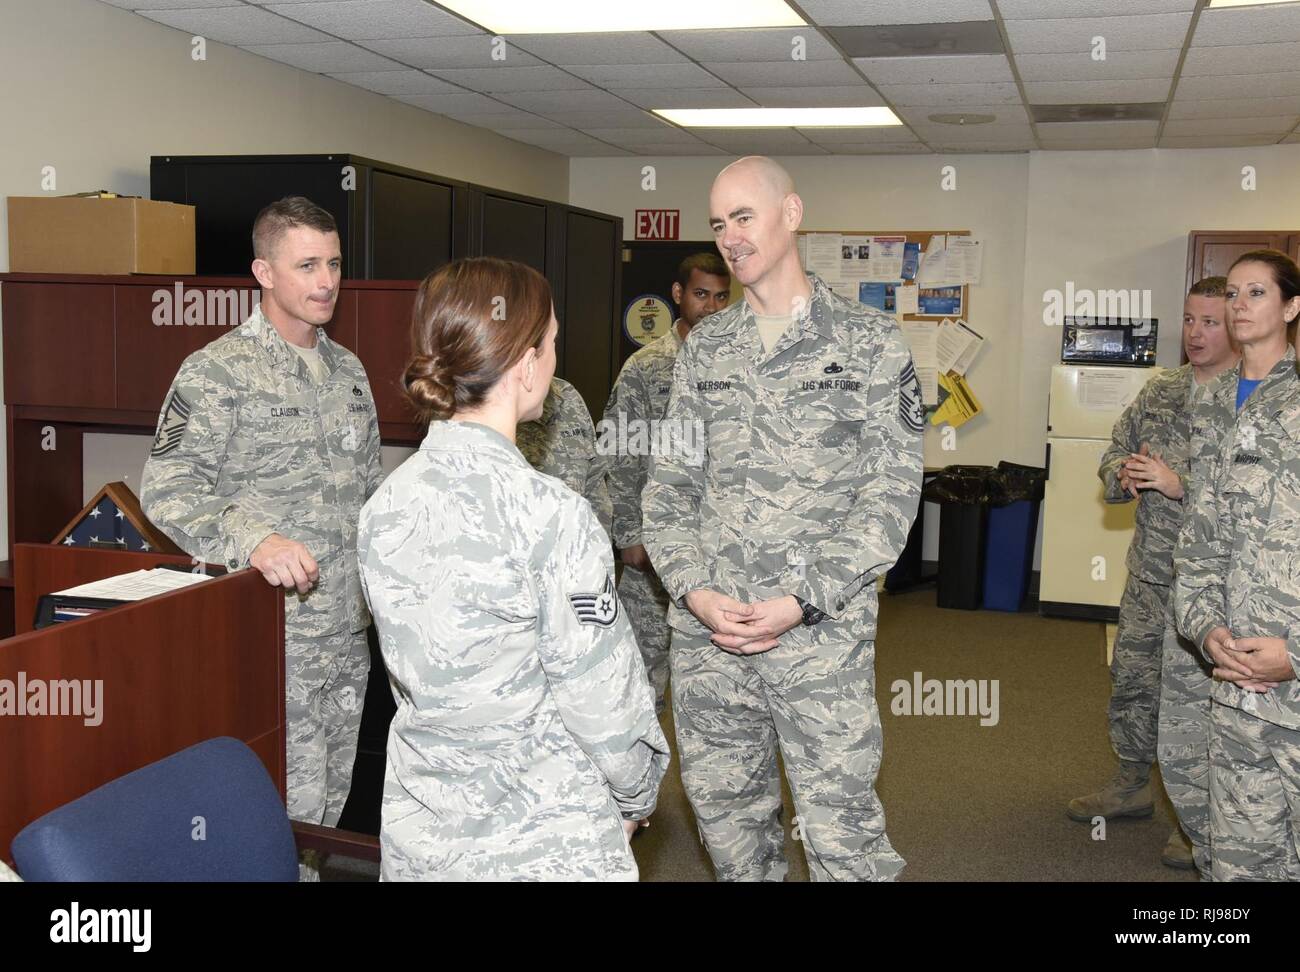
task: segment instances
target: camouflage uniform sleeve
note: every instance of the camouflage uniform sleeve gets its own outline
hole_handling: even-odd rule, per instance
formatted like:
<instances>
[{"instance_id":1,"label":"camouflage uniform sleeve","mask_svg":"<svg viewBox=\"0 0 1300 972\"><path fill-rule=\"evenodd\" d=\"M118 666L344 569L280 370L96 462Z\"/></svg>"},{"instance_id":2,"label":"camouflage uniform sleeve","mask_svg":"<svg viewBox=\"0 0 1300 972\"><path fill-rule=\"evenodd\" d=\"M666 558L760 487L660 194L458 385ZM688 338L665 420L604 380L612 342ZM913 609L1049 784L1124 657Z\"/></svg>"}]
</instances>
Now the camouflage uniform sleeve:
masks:
<instances>
[{"instance_id":1,"label":"camouflage uniform sleeve","mask_svg":"<svg viewBox=\"0 0 1300 972\"><path fill-rule=\"evenodd\" d=\"M141 505L146 516L186 552L208 560L219 560L232 569L246 566L253 550L278 528L273 519L259 514L256 504L249 502L246 495L217 495L216 487L235 420L236 404L231 378L220 364L210 359L185 361L174 380L160 415L154 445L146 462L141 482Z\"/></svg>"},{"instance_id":2,"label":"camouflage uniform sleeve","mask_svg":"<svg viewBox=\"0 0 1300 972\"><path fill-rule=\"evenodd\" d=\"M577 395L577 406L581 411L584 433L584 448L588 457L584 479L582 494L589 502L607 536L612 531L612 503L605 476L605 458L598 453L595 427L590 413L581 397Z\"/></svg>"},{"instance_id":3,"label":"camouflage uniform sleeve","mask_svg":"<svg viewBox=\"0 0 1300 972\"><path fill-rule=\"evenodd\" d=\"M691 591L710 588L713 582L710 567L705 563L699 541L700 505L703 497L707 463L707 432L695 379L696 370L694 344L688 342L678 354L674 367L672 388L664 421L670 434L666 455L651 455L648 478L641 496L643 540L655 571L668 593L678 605L684 607L684 597ZM682 440L683 430L693 429L694 449ZM692 452L701 459L694 465L690 459Z\"/></svg>"},{"instance_id":4,"label":"camouflage uniform sleeve","mask_svg":"<svg viewBox=\"0 0 1300 972\"><path fill-rule=\"evenodd\" d=\"M630 359L618 376L607 403L602 424L607 423L616 447L605 456L608 487L612 508L612 540L620 549L642 544L641 495L644 457L629 454L629 450L617 448L618 428L630 429L634 421L649 421L649 412L645 399L642 373Z\"/></svg>"},{"instance_id":5,"label":"camouflage uniform sleeve","mask_svg":"<svg viewBox=\"0 0 1300 972\"><path fill-rule=\"evenodd\" d=\"M652 813L669 756L667 743L656 717L648 681L630 624L619 604L613 582L613 560L607 541L588 505L570 494L548 542L541 545L542 560L535 574L539 588L539 651L543 668L567 730L600 771L613 798L625 816L640 819Z\"/></svg>"},{"instance_id":6,"label":"camouflage uniform sleeve","mask_svg":"<svg viewBox=\"0 0 1300 972\"><path fill-rule=\"evenodd\" d=\"M1104 498L1107 503L1121 503L1133 501L1133 497L1119 486L1117 473L1128 456L1139 451L1141 444L1139 440L1147 394L1145 386L1121 415L1113 427L1111 443L1103 455L1098 471L1098 475L1104 487Z\"/></svg>"},{"instance_id":7,"label":"camouflage uniform sleeve","mask_svg":"<svg viewBox=\"0 0 1300 972\"><path fill-rule=\"evenodd\" d=\"M896 326L887 330L873 364L867 395L867 414L860 435L856 496L852 511L835 537L817 546L814 562L807 566L803 582L792 592L834 619L850 608L850 600L878 576L894 565L902 551L919 506L923 467L923 421L919 415L921 392L909 350Z\"/></svg>"},{"instance_id":8,"label":"camouflage uniform sleeve","mask_svg":"<svg viewBox=\"0 0 1300 972\"><path fill-rule=\"evenodd\" d=\"M382 444L377 415L377 407L371 393L371 417L369 425L368 441L366 445L367 465L366 481L363 501L373 495L386 476L382 465ZM371 391L367 384L367 392Z\"/></svg>"},{"instance_id":9,"label":"camouflage uniform sleeve","mask_svg":"<svg viewBox=\"0 0 1300 972\"><path fill-rule=\"evenodd\" d=\"M1175 576L1173 598L1173 608L1178 630L1203 652L1205 638L1211 630L1226 623L1226 577L1229 561L1229 541L1232 526L1227 521L1227 512L1217 491L1219 459L1202 456L1195 467L1199 479L1194 481L1191 496L1184 501L1185 516L1174 555Z\"/></svg>"}]
</instances>

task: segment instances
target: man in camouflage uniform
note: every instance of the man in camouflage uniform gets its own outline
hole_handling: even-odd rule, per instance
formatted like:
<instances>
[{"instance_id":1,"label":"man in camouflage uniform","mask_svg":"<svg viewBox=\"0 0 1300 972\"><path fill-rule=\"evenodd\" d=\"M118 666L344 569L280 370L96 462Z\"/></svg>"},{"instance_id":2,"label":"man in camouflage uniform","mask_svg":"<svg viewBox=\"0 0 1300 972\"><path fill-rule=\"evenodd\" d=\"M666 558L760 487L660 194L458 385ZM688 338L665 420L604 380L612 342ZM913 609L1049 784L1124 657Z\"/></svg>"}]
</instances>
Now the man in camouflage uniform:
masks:
<instances>
[{"instance_id":1,"label":"man in camouflage uniform","mask_svg":"<svg viewBox=\"0 0 1300 972\"><path fill-rule=\"evenodd\" d=\"M800 267L794 240L804 209L787 172L770 159L750 156L723 169L710 194L710 223L727 266L745 288L745 299L700 323L678 355L667 417L669 430L703 429L699 451L675 443L667 455L654 456L643 500L645 545L670 597L672 700L684 784L717 876L723 880L781 880L786 873L776 748L779 742L796 807L796 827L814 880L891 880L905 865L885 834L884 812L873 788L881 759L882 731L874 696L875 580L897 560L918 507L922 468L922 402L910 355L894 319L836 295Z\"/></svg>"},{"instance_id":2,"label":"man in camouflage uniform","mask_svg":"<svg viewBox=\"0 0 1300 972\"><path fill-rule=\"evenodd\" d=\"M630 627L614 593L612 550L589 506L570 490L530 469L512 443L487 423L435 420L418 452L397 469L362 510L360 529L361 572L398 704L390 732L381 837L383 880L636 880L638 873L622 822L643 819L653 811L669 756Z\"/></svg>"},{"instance_id":3,"label":"man in camouflage uniform","mask_svg":"<svg viewBox=\"0 0 1300 972\"><path fill-rule=\"evenodd\" d=\"M253 271L262 289L262 301L247 322L185 359L168 393L142 479L142 506L147 516L189 554L236 570L252 565L272 584L285 586L285 620L288 813L293 819L335 826L348 796L369 665L366 631L369 621L356 562L356 523L362 504L382 480L378 418L365 372L358 358L324 334L337 300L341 270L339 238L331 215L300 196L269 205L255 223Z\"/></svg>"},{"instance_id":4,"label":"man in camouflage uniform","mask_svg":"<svg viewBox=\"0 0 1300 972\"><path fill-rule=\"evenodd\" d=\"M613 540L624 568L618 585L619 598L630 618L655 697L657 712L662 712L669 673L668 596L654 570L642 541L641 495L647 479L651 448L660 441L661 424L666 414L677 353L694 326L705 317L725 307L730 297L730 275L717 253L699 253L686 258L679 266L671 294L681 313L668 332L628 357L612 389L596 445L606 462L610 497L613 503Z\"/></svg>"},{"instance_id":5,"label":"man in camouflage uniform","mask_svg":"<svg viewBox=\"0 0 1300 972\"><path fill-rule=\"evenodd\" d=\"M1104 789L1071 801L1066 811L1072 819L1088 824L1096 818L1150 817L1154 807L1148 778L1157 756L1158 721L1161 716L1163 657L1172 661L1163 683L1170 689L1167 730L1169 747L1165 786L1176 807L1195 807L1195 794L1185 792L1205 769L1208 737L1203 731L1197 758L1194 735L1195 709L1185 710L1187 692L1207 698L1198 685L1205 674L1170 629L1169 603L1173 576L1173 551L1181 524L1188 485L1192 402L1195 392L1237 361L1225 327L1224 277L1213 277L1195 283L1185 301L1182 342L1190 363L1152 377L1118 420L1098 471L1107 503L1138 502L1135 531L1127 555L1128 578L1122 599L1111 668L1112 690L1109 708L1110 741L1121 766ZM1207 865L1205 833L1192 808L1183 823L1191 838L1191 847L1176 828L1162 853L1162 861L1174 867L1193 867L1193 846ZM1202 717L1201 730L1209 729Z\"/></svg>"},{"instance_id":6,"label":"man in camouflage uniform","mask_svg":"<svg viewBox=\"0 0 1300 972\"><path fill-rule=\"evenodd\" d=\"M593 419L582 397L573 384L553 376L540 419L519 423L516 433L518 449L533 468L544 474L554 476L590 503L606 533L610 532L612 515L610 497L605 481L603 460L597 454Z\"/></svg>"},{"instance_id":7,"label":"man in camouflage uniform","mask_svg":"<svg viewBox=\"0 0 1300 972\"><path fill-rule=\"evenodd\" d=\"M1300 881L1300 680L1300 576L1295 569L1300 557L1300 388L1294 349L1289 346L1239 409L1236 404L1242 365L1224 374L1198 402L1195 422L1205 429L1208 458L1205 481L1196 485L1175 553L1174 609L1179 629L1214 667L1209 790L1213 880Z\"/></svg>"}]
</instances>

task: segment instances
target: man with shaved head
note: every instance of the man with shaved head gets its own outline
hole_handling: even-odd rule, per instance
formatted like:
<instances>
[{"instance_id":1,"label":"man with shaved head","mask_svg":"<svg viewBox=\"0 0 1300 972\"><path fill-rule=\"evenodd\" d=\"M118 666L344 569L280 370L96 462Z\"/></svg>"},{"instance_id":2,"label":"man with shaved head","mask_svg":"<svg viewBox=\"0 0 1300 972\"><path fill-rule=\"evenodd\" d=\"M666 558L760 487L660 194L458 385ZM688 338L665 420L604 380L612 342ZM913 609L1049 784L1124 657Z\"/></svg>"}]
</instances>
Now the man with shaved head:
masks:
<instances>
[{"instance_id":1,"label":"man with shaved head","mask_svg":"<svg viewBox=\"0 0 1300 972\"><path fill-rule=\"evenodd\" d=\"M795 836L802 841L813 880L893 880L905 865L886 837L884 812L874 790L883 736L874 697L875 579L895 563L917 511L922 471L922 403L910 354L893 319L833 293L822 280L801 270L795 243L804 208L788 173L771 159L749 156L724 168L710 190L710 224L727 267L744 288L745 299L698 323L677 356L666 426L693 443L653 457L643 497L644 543L670 597L672 702L683 781L718 878L724 880L780 880L786 875L777 756L779 744L795 802Z\"/></svg>"}]
</instances>

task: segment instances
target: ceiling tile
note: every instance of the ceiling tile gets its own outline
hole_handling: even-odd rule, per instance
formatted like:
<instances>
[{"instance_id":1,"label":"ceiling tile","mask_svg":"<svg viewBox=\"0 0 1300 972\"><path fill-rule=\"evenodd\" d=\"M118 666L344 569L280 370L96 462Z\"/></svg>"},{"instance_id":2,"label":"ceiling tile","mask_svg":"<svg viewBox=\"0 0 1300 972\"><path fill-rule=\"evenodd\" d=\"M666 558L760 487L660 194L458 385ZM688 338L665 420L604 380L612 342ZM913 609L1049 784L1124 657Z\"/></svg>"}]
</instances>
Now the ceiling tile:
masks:
<instances>
[{"instance_id":1,"label":"ceiling tile","mask_svg":"<svg viewBox=\"0 0 1300 972\"><path fill-rule=\"evenodd\" d=\"M1300 134L1292 134L1283 139L1283 144L1294 144L1300 142Z\"/></svg>"},{"instance_id":2,"label":"ceiling tile","mask_svg":"<svg viewBox=\"0 0 1300 972\"><path fill-rule=\"evenodd\" d=\"M933 114L994 115L995 121L989 124L1018 124L1027 125L1030 119L1022 104L1018 102L1013 104L989 105L974 104L961 107L959 111L950 112L943 108L931 106L925 107L897 108L897 114L911 124L937 124L928 117Z\"/></svg>"},{"instance_id":3,"label":"ceiling tile","mask_svg":"<svg viewBox=\"0 0 1300 972\"><path fill-rule=\"evenodd\" d=\"M1069 54L1021 54L1016 56L1016 66L1023 81L1074 81L1152 79L1159 78L1170 82L1177 64L1180 50L1160 51L1111 51L1103 62L1095 60L1086 51Z\"/></svg>"},{"instance_id":4,"label":"ceiling tile","mask_svg":"<svg viewBox=\"0 0 1300 972\"><path fill-rule=\"evenodd\" d=\"M895 105L907 106L960 107L965 105L1020 104L1022 99L1015 83L976 83L972 84L943 84L879 85L882 95Z\"/></svg>"},{"instance_id":5,"label":"ceiling tile","mask_svg":"<svg viewBox=\"0 0 1300 972\"><path fill-rule=\"evenodd\" d=\"M694 88L725 87L725 83L701 67L688 63L674 63L657 65L559 65L565 70L598 86L607 88L614 87Z\"/></svg>"},{"instance_id":6,"label":"ceiling tile","mask_svg":"<svg viewBox=\"0 0 1300 972\"><path fill-rule=\"evenodd\" d=\"M728 151L704 143L697 140L694 144L662 143L620 143L622 147L636 155L645 157L668 156L730 156Z\"/></svg>"},{"instance_id":7,"label":"ceiling tile","mask_svg":"<svg viewBox=\"0 0 1300 972\"><path fill-rule=\"evenodd\" d=\"M392 96L398 101L440 114L454 111L460 113L478 112L483 113L511 112L513 107L494 100L485 94L467 93L420 95L408 95Z\"/></svg>"},{"instance_id":8,"label":"ceiling tile","mask_svg":"<svg viewBox=\"0 0 1300 972\"><path fill-rule=\"evenodd\" d=\"M980 142L941 144L932 143L932 147L936 153L951 154L981 154L1023 152L1035 150L1037 145L1033 139L1027 138L993 142Z\"/></svg>"},{"instance_id":9,"label":"ceiling tile","mask_svg":"<svg viewBox=\"0 0 1300 972\"><path fill-rule=\"evenodd\" d=\"M821 86L862 83L862 77L843 61L817 61L803 62L779 61L775 62L704 62L704 67L728 83L738 86L758 87L777 86Z\"/></svg>"},{"instance_id":10,"label":"ceiling tile","mask_svg":"<svg viewBox=\"0 0 1300 972\"><path fill-rule=\"evenodd\" d=\"M631 153L618 147L609 145L579 132L527 130L511 131L506 137L571 156L584 155L626 155Z\"/></svg>"},{"instance_id":11,"label":"ceiling tile","mask_svg":"<svg viewBox=\"0 0 1300 972\"><path fill-rule=\"evenodd\" d=\"M1058 122L1041 122L1037 124L1037 133L1043 141L1064 142L1108 139L1137 141L1148 139L1153 143L1159 127L1159 121L1126 121Z\"/></svg>"},{"instance_id":12,"label":"ceiling tile","mask_svg":"<svg viewBox=\"0 0 1300 972\"><path fill-rule=\"evenodd\" d=\"M834 155L886 155L931 154L931 149L919 142L903 143L839 143L822 145Z\"/></svg>"},{"instance_id":13,"label":"ceiling tile","mask_svg":"<svg viewBox=\"0 0 1300 972\"><path fill-rule=\"evenodd\" d=\"M538 59L517 48L507 47L504 61L494 61L492 57L492 38L484 36L433 38L414 38L399 40L370 40L359 42L361 46L385 55L416 68L426 69L513 67L541 65Z\"/></svg>"},{"instance_id":14,"label":"ceiling tile","mask_svg":"<svg viewBox=\"0 0 1300 972\"><path fill-rule=\"evenodd\" d=\"M375 92L388 95L432 94L439 93L454 93L460 90L456 86L418 70L408 69L406 70L375 71L344 73L329 73L336 79Z\"/></svg>"},{"instance_id":15,"label":"ceiling tile","mask_svg":"<svg viewBox=\"0 0 1300 972\"><path fill-rule=\"evenodd\" d=\"M642 108L722 108L755 107L757 103L732 88L702 89L668 89L656 88L634 89L610 88L610 92Z\"/></svg>"},{"instance_id":16,"label":"ceiling tile","mask_svg":"<svg viewBox=\"0 0 1300 972\"><path fill-rule=\"evenodd\" d=\"M530 66L526 67L495 67L436 70L431 72L438 77L471 90L487 93L591 90L590 86L584 81L556 68L547 66Z\"/></svg>"},{"instance_id":17,"label":"ceiling tile","mask_svg":"<svg viewBox=\"0 0 1300 972\"><path fill-rule=\"evenodd\" d=\"M999 0L999 10L1004 20L1060 19L1098 17L1143 15L1192 11L1198 0Z\"/></svg>"},{"instance_id":18,"label":"ceiling tile","mask_svg":"<svg viewBox=\"0 0 1300 972\"><path fill-rule=\"evenodd\" d=\"M671 126L665 121L647 112L629 108L624 110L611 110L589 111L560 109L537 111L542 115L574 129L610 128L644 128L657 131Z\"/></svg>"},{"instance_id":19,"label":"ceiling tile","mask_svg":"<svg viewBox=\"0 0 1300 972\"><path fill-rule=\"evenodd\" d=\"M815 22L823 26L858 25L879 25L985 21L994 19L988 0L869 0L801 0L800 7Z\"/></svg>"},{"instance_id":20,"label":"ceiling tile","mask_svg":"<svg viewBox=\"0 0 1300 972\"><path fill-rule=\"evenodd\" d=\"M138 11L150 9L158 10L169 9L229 6L233 5L233 0L102 0L100 1L120 8Z\"/></svg>"},{"instance_id":21,"label":"ceiling tile","mask_svg":"<svg viewBox=\"0 0 1300 972\"><path fill-rule=\"evenodd\" d=\"M1238 135L1194 136L1163 136L1157 146L1161 148L1192 148L1241 147L1273 144L1279 140L1278 136Z\"/></svg>"},{"instance_id":22,"label":"ceiling tile","mask_svg":"<svg viewBox=\"0 0 1300 972\"><path fill-rule=\"evenodd\" d=\"M944 23L926 23L874 26L841 26L824 28L825 34L850 58L878 58L1006 54L1003 36L993 20L972 22Z\"/></svg>"},{"instance_id":23,"label":"ceiling tile","mask_svg":"<svg viewBox=\"0 0 1300 972\"><path fill-rule=\"evenodd\" d=\"M1032 130L1028 124L998 124L994 123L964 126L929 123L912 125L913 129L921 139L933 144L949 142L984 141L995 141L1001 139L1032 137Z\"/></svg>"},{"instance_id":24,"label":"ceiling tile","mask_svg":"<svg viewBox=\"0 0 1300 972\"><path fill-rule=\"evenodd\" d=\"M1243 75L1235 77L1184 77L1179 81L1175 97L1184 100L1223 98L1269 98L1293 96L1300 91L1300 71L1284 73Z\"/></svg>"},{"instance_id":25,"label":"ceiling tile","mask_svg":"<svg viewBox=\"0 0 1300 972\"><path fill-rule=\"evenodd\" d=\"M1300 114L1300 94L1289 97L1261 98L1239 98L1200 100L1177 98L1170 107L1168 115L1169 119L1182 118L1226 118L1276 114Z\"/></svg>"},{"instance_id":26,"label":"ceiling tile","mask_svg":"<svg viewBox=\"0 0 1300 972\"><path fill-rule=\"evenodd\" d=\"M824 151L797 132L789 129L773 129L767 130L715 128L696 128L689 130L703 140L718 147L743 151L750 151L745 147L763 145L765 150L790 150L795 154L799 154L805 149L818 149L813 154L822 154Z\"/></svg>"},{"instance_id":27,"label":"ceiling tile","mask_svg":"<svg viewBox=\"0 0 1300 972\"><path fill-rule=\"evenodd\" d=\"M587 90L570 90L559 92L552 91L503 93L500 100L517 107L540 113L552 111L617 110L624 110L630 107L627 103L605 91L589 87Z\"/></svg>"},{"instance_id":28,"label":"ceiling tile","mask_svg":"<svg viewBox=\"0 0 1300 972\"><path fill-rule=\"evenodd\" d=\"M762 87L742 88L741 92L763 107L870 107L883 106L884 102L872 88L865 84L854 85L819 87Z\"/></svg>"},{"instance_id":29,"label":"ceiling tile","mask_svg":"<svg viewBox=\"0 0 1300 972\"><path fill-rule=\"evenodd\" d=\"M1055 151L1125 150L1135 150L1156 148L1156 143L1154 137L1145 137L1137 139L1097 139L1089 141L1063 140L1051 140L1040 138L1040 144L1043 149Z\"/></svg>"},{"instance_id":30,"label":"ceiling tile","mask_svg":"<svg viewBox=\"0 0 1300 972\"><path fill-rule=\"evenodd\" d=\"M583 65L659 64L686 62L687 58L648 32L599 32L578 34L526 34L512 35L507 38L509 43L554 64Z\"/></svg>"},{"instance_id":31,"label":"ceiling tile","mask_svg":"<svg viewBox=\"0 0 1300 972\"><path fill-rule=\"evenodd\" d=\"M1189 50L1181 72L1182 77L1199 76L1228 76L1244 74L1285 73L1300 70L1300 42L1262 43L1245 46L1230 45L1210 47L1194 47Z\"/></svg>"},{"instance_id":32,"label":"ceiling tile","mask_svg":"<svg viewBox=\"0 0 1300 972\"><path fill-rule=\"evenodd\" d=\"M1292 4L1279 7L1272 6L1207 9L1201 14L1193 40L1193 47L1234 45L1249 46L1265 40L1269 43L1276 43L1300 41L1300 17Z\"/></svg>"},{"instance_id":33,"label":"ceiling tile","mask_svg":"<svg viewBox=\"0 0 1300 972\"><path fill-rule=\"evenodd\" d=\"M507 109L506 111L490 113L476 112L447 111L441 113L448 117L464 123L500 131L534 129L561 129L565 127L554 121L524 111Z\"/></svg>"},{"instance_id":34,"label":"ceiling tile","mask_svg":"<svg viewBox=\"0 0 1300 972\"><path fill-rule=\"evenodd\" d=\"M1300 119L1300 115L1290 114L1278 116L1222 118L1218 119L1173 119L1166 122L1163 136L1206 135L1270 135L1279 137L1295 128Z\"/></svg>"},{"instance_id":35,"label":"ceiling tile","mask_svg":"<svg viewBox=\"0 0 1300 972\"><path fill-rule=\"evenodd\" d=\"M1025 96L1031 104L1074 104L1160 102L1166 100L1172 82L1167 79L1149 79L1145 80L1104 81L1087 82L1077 81L1042 82L1028 82L1024 84Z\"/></svg>"},{"instance_id":36,"label":"ceiling tile","mask_svg":"<svg viewBox=\"0 0 1300 972\"><path fill-rule=\"evenodd\" d=\"M1191 12L1156 15L1008 21L1005 26L1015 56L1032 53L1074 53L1093 50L1093 37L1104 37L1107 52L1130 50L1165 50L1182 48L1191 17Z\"/></svg>"},{"instance_id":37,"label":"ceiling tile","mask_svg":"<svg viewBox=\"0 0 1300 972\"><path fill-rule=\"evenodd\" d=\"M765 28L742 30L693 30L657 32L660 38L694 60L714 62L727 61L765 61L792 60L796 46L793 39L803 37L802 53L805 60L842 60L840 52L815 30L808 28Z\"/></svg>"},{"instance_id":38,"label":"ceiling tile","mask_svg":"<svg viewBox=\"0 0 1300 972\"><path fill-rule=\"evenodd\" d=\"M373 52L342 41L333 41L325 43L250 45L243 49L267 58L291 65L300 69L320 73L400 71L403 66Z\"/></svg>"},{"instance_id":39,"label":"ceiling tile","mask_svg":"<svg viewBox=\"0 0 1300 972\"><path fill-rule=\"evenodd\" d=\"M226 6L200 9L142 10L140 15L207 40L238 46L254 44L280 44L326 42L335 40L328 35L258 8L241 4L237 6Z\"/></svg>"},{"instance_id":40,"label":"ceiling tile","mask_svg":"<svg viewBox=\"0 0 1300 972\"><path fill-rule=\"evenodd\" d=\"M925 57L856 58L852 60L873 83L882 84L1014 82L1006 55L990 55L969 55Z\"/></svg>"},{"instance_id":41,"label":"ceiling tile","mask_svg":"<svg viewBox=\"0 0 1300 972\"><path fill-rule=\"evenodd\" d=\"M626 128L602 127L597 126L581 129L584 133L601 140L618 144L626 142L652 143L666 145L675 143L684 144L700 143L699 139L688 131L667 125L663 125L654 129L639 127Z\"/></svg>"},{"instance_id":42,"label":"ceiling tile","mask_svg":"<svg viewBox=\"0 0 1300 972\"><path fill-rule=\"evenodd\" d=\"M916 143L918 139L904 126L886 126L878 128L797 128L798 132L810 140L828 146L843 143Z\"/></svg>"},{"instance_id":43,"label":"ceiling tile","mask_svg":"<svg viewBox=\"0 0 1300 972\"><path fill-rule=\"evenodd\" d=\"M348 40L369 39L395 39L460 35L485 35L481 29L421 0L332 0L332 2L307 2L262 4L269 11Z\"/></svg>"}]
</instances>

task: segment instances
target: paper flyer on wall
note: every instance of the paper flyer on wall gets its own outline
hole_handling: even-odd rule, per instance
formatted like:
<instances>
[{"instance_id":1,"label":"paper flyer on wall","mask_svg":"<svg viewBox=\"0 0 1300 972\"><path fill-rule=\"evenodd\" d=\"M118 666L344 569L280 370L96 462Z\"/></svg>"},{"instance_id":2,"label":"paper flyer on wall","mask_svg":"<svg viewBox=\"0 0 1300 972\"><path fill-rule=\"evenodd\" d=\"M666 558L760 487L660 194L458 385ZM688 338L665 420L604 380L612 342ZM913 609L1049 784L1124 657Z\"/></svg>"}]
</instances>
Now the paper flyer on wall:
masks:
<instances>
[{"instance_id":1,"label":"paper flyer on wall","mask_svg":"<svg viewBox=\"0 0 1300 972\"><path fill-rule=\"evenodd\" d=\"M907 314L917 315L919 309L918 298L919 288L915 286L899 286L896 290L896 313L900 316Z\"/></svg>"},{"instance_id":2,"label":"paper flyer on wall","mask_svg":"<svg viewBox=\"0 0 1300 972\"><path fill-rule=\"evenodd\" d=\"M905 256L906 238L902 236L874 236L869 238L869 256L866 280L888 282L903 280L903 267Z\"/></svg>"},{"instance_id":3,"label":"paper flyer on wall","mask_svg":"<svg viewBox=\"0 0 1300 972\"><path fill-rule=\"evenodd\" d=\"M856 298L860 303L891 315L897 314L896 294L901 285L897 282L887 283L863 281L859 283Z\"/></svg>"},{"instance_id":4,"label":"paper flyer on wall","mask_svg":"<svg viewBox=\"0 0 1300 972\"><path fill-rule=\"evenodd\" d=\"M937 366L940 372L954 372L963 376L986 340L963 320L944 319L937 329Z\"/></svg>"},{"instance_id":5,"label":"paper flyer on wall","mask_svg":"<svg viewBox=\"0 0 1300 972\"><path fill-rule=\"evenodd\" d=\"M960 317L963 313L963 287L957 284L939 287L922 286L918 287L918 314L924 316L949 317Z\"/></svg>"},{"instance_id":6,"label":"paper flyer on wall","mask_svg":"<svg viewBox=\"0 0 1300 972\"><path fill-rule=\"evenodd\" d=\"M960 426L982 412L982 407L971 391L963 376L940 373L937 378L942 389L947 392L940 407L932 414L930 420L932 425L947 424L955 428Z\"/></svg>"},{"instance_id":7,"label":"paper flyer on wall","mask_svg":"<svg viewBox=\"0 0 1300 972\"><path fill-rule=\"evenodd\" d=\"M806 235L806 254L804 266L807 271L815 273L826 280L839 280L842 260L840 234L836 233L814 233Z\"/></svg>"},{"instance_id":8,"label":"paper flyer on wall","mask_svg":"<svg viewBox=\"0 0 1300 972\"><path fill-rule=\"evenodd\" d=\"M947 241L946 256L947 271L951 281L979 285L982 272L982 258L983 252L982 241L974 237L950 236Z\"/></svg>"},{"instance_id":9,"label":"paper flyer on wall","mask_svg":"<svg viewBox=\"0 0 1300 972\"><path fill-rule=\"evenodd\" d=\"M937 329L930 323L902 322L899 326L912 354L913 365L921 385L923 404L928 407L939 404L938 373L936 369L936 347Z\"/></svg>"}]
</instances>

